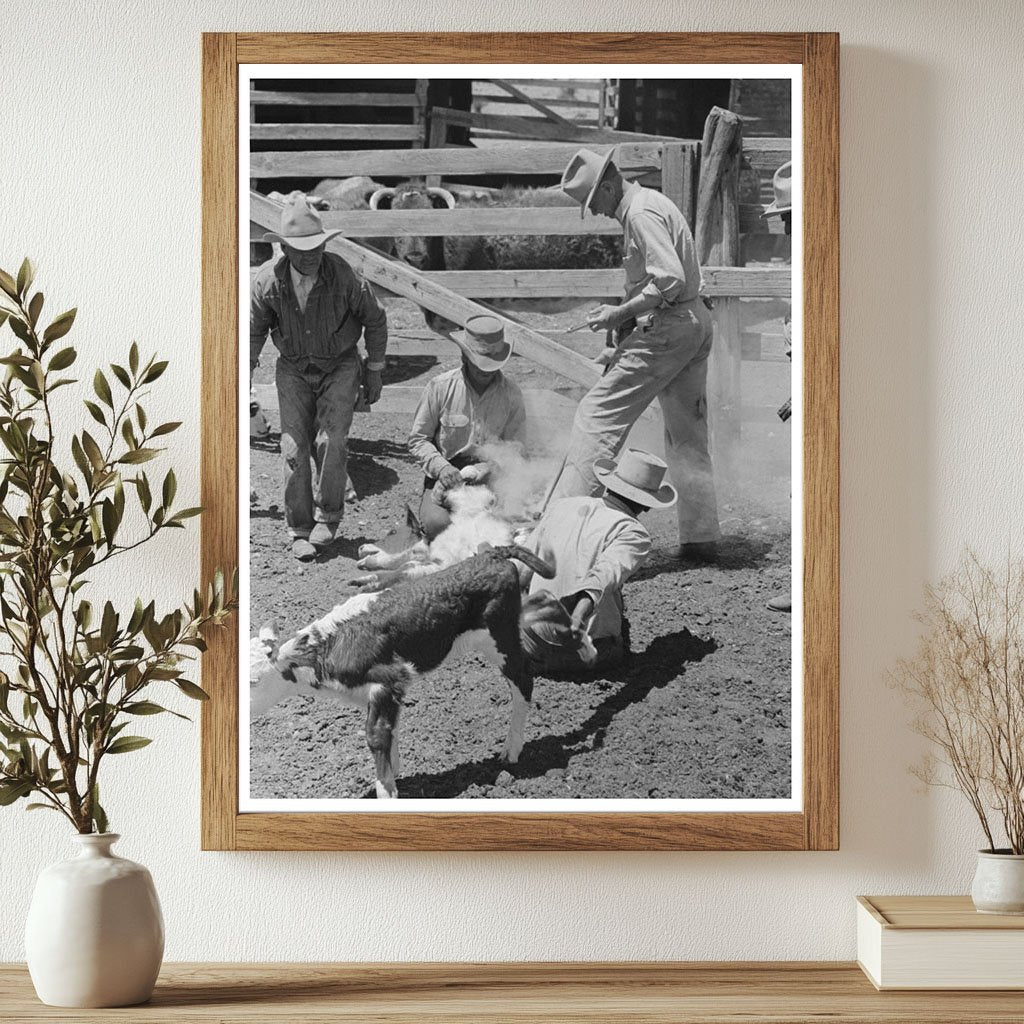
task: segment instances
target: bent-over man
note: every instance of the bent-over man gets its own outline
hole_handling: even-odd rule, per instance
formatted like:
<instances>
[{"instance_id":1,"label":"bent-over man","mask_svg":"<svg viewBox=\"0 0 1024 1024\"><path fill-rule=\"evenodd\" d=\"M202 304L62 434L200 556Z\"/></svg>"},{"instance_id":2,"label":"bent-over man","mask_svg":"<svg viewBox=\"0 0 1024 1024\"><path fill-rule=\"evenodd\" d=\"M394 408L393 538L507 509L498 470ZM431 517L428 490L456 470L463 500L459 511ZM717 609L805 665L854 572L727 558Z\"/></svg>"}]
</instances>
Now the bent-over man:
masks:
<instances>
[{"instance_id":1,"label":"bent-over man","mask_svg":"<svg viewBox=\"0 0 1024 1024\"><path fill-rule=\"evenodd\" d=\"M622 224L626 293L621 305L602 305L591 312L587 320L592 330L614 330L619 338L614 352L601 360L607 363L603 376L582 399L576 413L564 467L552 497L601 494L601 483L594 469L598 460L616 457L634 423L656 397L661 406L665 424L665 456L669 474L680 496L677 509L681 557L692 562L715 561L720 531L711 460L708 446L707 363L712 341L712 320L699 292L701 279L695 244L686 221L674 203L659 192L625 181L612 159L611 149L606 157L581 149L569 164L562 178L562 189L581 204L581 210L614 217Z\"/></svg>"},{"instance_id":2,"label":"bent-over man","mask_svg":"<svg viewBox=\"0 0 1024 1024\"><path fill-rule=\"evenodd\" d=\"M461 485L460 469L481 459L480 446L499 441L525 444L526 418L523 396L518 386L501 372L512 353L512 345L505 341L502 323L497 317L481 315L468 318L464 331L454 332L452 338L462 351L462 366L437 376L427 384L419 401L409 439L409 449L425 473L418 520L426 538L432 541L450 522L450 515L434 499L434 486L439 482L445 488Z\"/></svg>"},{"instance_id":3,"label":"bent-over man","mask_svg":"<svg viewBox=\"0 0 1024 1024\"><path fill-rule=\"evenodd\" d=\"M551 503L525 546L555 567L556 575L551 581L532 576L529 591L548 590L558 598L572 617L573 627L586 629L598 652L598 663L616 661L628 652L628 626L624 617L622 586L645 562L651 550L651 536L638 517L652 508L669 508L678 500L675 488L663 481L668 466L660 459L639 449L627 449L617 465L612 459L598 459L593 469L603 491L602 497L579 496L563 498Z\"/></svg>"},{"instance_id":4,"label":"bent-over man","mask_svg":"<svg viewBox=\"0 0 1024 1024\"><path fill-rule=\"evenodd\" d=\"M370 287L340 256L325 252L326 242L340 231L325 232L320 217L299 194L283 209L280 233L268 233L264 238L282 245L283 255L260 266L252 286L250 318L250 376L258 363L268 332L278 350L276 377L281 426L281 449L284 460L284 503L293 556L310 561L319 549L333 544L343 515L346 487L347 439L361 385L370 405L379 399L387 342L387 320ZM356 342L363 334L367 355L365 369L361 364Z\"/></svg>"}]
</instances>

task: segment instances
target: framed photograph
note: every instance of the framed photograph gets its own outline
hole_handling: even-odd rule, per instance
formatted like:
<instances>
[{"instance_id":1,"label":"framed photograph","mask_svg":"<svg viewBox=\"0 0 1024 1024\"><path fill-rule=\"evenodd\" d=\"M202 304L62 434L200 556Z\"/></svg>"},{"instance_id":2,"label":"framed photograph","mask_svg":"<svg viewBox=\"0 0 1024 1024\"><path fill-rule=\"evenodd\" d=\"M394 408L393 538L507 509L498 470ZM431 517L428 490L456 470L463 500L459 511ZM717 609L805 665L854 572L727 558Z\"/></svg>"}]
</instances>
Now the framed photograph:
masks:
<instances>
[{"instance_id":1,"label":"framed photograph","mask_svg":"<svg viewBox=\"0 0 1024 1024\"><path fill-rule=\"evenodd\" d=\"M238 563L241 585L237 630L215 638L203 662L202 847L229 850L829 850L838 848L838 35L792 34L208 34L203 37L202 572Z\"/></svg>"}]
</instances>

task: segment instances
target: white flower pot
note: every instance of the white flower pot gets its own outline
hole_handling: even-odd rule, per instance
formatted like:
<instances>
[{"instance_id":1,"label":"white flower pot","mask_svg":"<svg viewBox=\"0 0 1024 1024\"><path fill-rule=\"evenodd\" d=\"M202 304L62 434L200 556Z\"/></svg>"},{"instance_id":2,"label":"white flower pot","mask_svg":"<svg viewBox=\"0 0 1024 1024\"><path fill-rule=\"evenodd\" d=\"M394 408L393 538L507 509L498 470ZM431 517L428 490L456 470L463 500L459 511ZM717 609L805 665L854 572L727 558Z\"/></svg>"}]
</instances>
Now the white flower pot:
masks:
<instances>
[{"instance_id":1,"label":"white flower pot","mask_svg":"<svg viewBox=\"0 0 1024 1024\"><path fill-rule=\"evenodd\" d=\"M979 851L977 869L971 891L972 898L976 909L982 913L1024 915L1024 855L1013 854L1008 851Z\"/></svg>"},{"instance_id":2,"label":"white flower pot","mask_svg":"<svg viewBox=\"0 0 1024 1024\"><path fill-rule=\"evenodd\" d=\"M135 1005L150 998L162 963L164 938L162 914L150 873L145 867L114 855L110 848L120 837L112 833L73 836L82 848L79 856L50 866L39 874L26 925L26 956L30 974L40 1001L49 1005L71 1007L110 1007Z\"/></svg>"}]
</instances>

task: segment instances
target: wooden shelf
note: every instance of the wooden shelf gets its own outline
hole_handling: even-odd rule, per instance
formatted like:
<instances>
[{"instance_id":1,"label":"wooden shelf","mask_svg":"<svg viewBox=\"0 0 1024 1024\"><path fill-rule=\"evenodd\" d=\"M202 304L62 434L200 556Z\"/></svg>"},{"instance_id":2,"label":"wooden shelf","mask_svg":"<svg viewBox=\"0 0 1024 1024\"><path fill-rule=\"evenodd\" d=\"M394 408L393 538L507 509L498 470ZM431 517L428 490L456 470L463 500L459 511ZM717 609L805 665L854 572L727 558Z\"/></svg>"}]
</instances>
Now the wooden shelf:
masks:
<instances>
[{"instance_id":1,"label":"wooden shelf","mask_svg":"<svg viewBox=\"0 0 1024 1024\"><path fill-rule=\"evenodd\" d=\"M877 992L853 963L691 964L681 963L491 964L166 964L152 1001L144 1006L115 1010L63 1010L39 1004L24 965L0 965L0 1019L7 1024L44 1021L117 1022L124 1024L231 1022L293 1024L361 1021L442 1024L617 1022L670 1024L757 1024L822 1024L972 1024L1019 1024L1024 1018L1024 992Z\"/></svg>"}]
</instances>

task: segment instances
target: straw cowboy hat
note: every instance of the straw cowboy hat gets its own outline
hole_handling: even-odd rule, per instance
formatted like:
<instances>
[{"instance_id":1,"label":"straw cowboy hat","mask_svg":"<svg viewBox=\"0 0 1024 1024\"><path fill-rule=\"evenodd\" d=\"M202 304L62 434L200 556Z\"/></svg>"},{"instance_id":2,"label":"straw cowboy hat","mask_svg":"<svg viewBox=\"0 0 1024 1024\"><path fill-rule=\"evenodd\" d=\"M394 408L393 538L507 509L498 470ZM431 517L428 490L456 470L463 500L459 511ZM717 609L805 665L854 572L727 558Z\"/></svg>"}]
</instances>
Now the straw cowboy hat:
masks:
<instances>
[{"instance_id":1,"label":"straw cowboy hat","mask_svg":"<svg viewBox=\"0 0 1024 1024\"><path fill-rule=\"evenodd\" d=\"M765 208L762 217L790 213L792 208L791 198L792 192L792 162L788 162L779 167L773 178L774 202Z\"/></svg>"},{"instance_id":2,"label":"straw cowboy hat","mask_svg":"<svg viewBox=\"0 0 1024 1024\"><path fill-rule=\"evenodd\" d=\"M477 315L466 320L465 330L453 332L450 336L475 366L482 371L489 372L500 370L508 361L512 353L512 344L504 340L504 327L498 318L487 315Z\"/></svg>"},{"instance_id":3,"label":"straw cowboy hat","mask_svg":"<svg viewBox=\"0 0 1024 1024\"><path fill-rule=\"evenodd\" d=\"M640 449L631 448L626 450L617 464L611 459L595 459L594 468L595 474L608 490L648 508L668 508L676 503L677 493L673 485L663 482L667 467L664 461Z\"/></svg>"},{"instance_id":4,"label":"straw cowboy hat","mask_svg":"<svg viewBox=\"0 0 1024 1024\"><path fill-rule=\"evenodd\" d=\"M615 148L610 148L604 157L587 149L581 149L572 157L562 177L561 189L580 204L581 219L589 208L596 190L613 158Z\"/></svg>"},{"instance_id":5,"label":"straw cowboy hat","mask_svg":"<svg viewBox=\"0 0 1024 1024\"><path fill-rule=\"evenodd\" d=\"M326 232L319 214L311 208L303 196L295 195L283 208L281 216L281 230L277 233L269 232L264 235L264 241L285 244L295 249L304 251L313 250L342 232L342 228Z\"/></svg>"}]
</instances>

